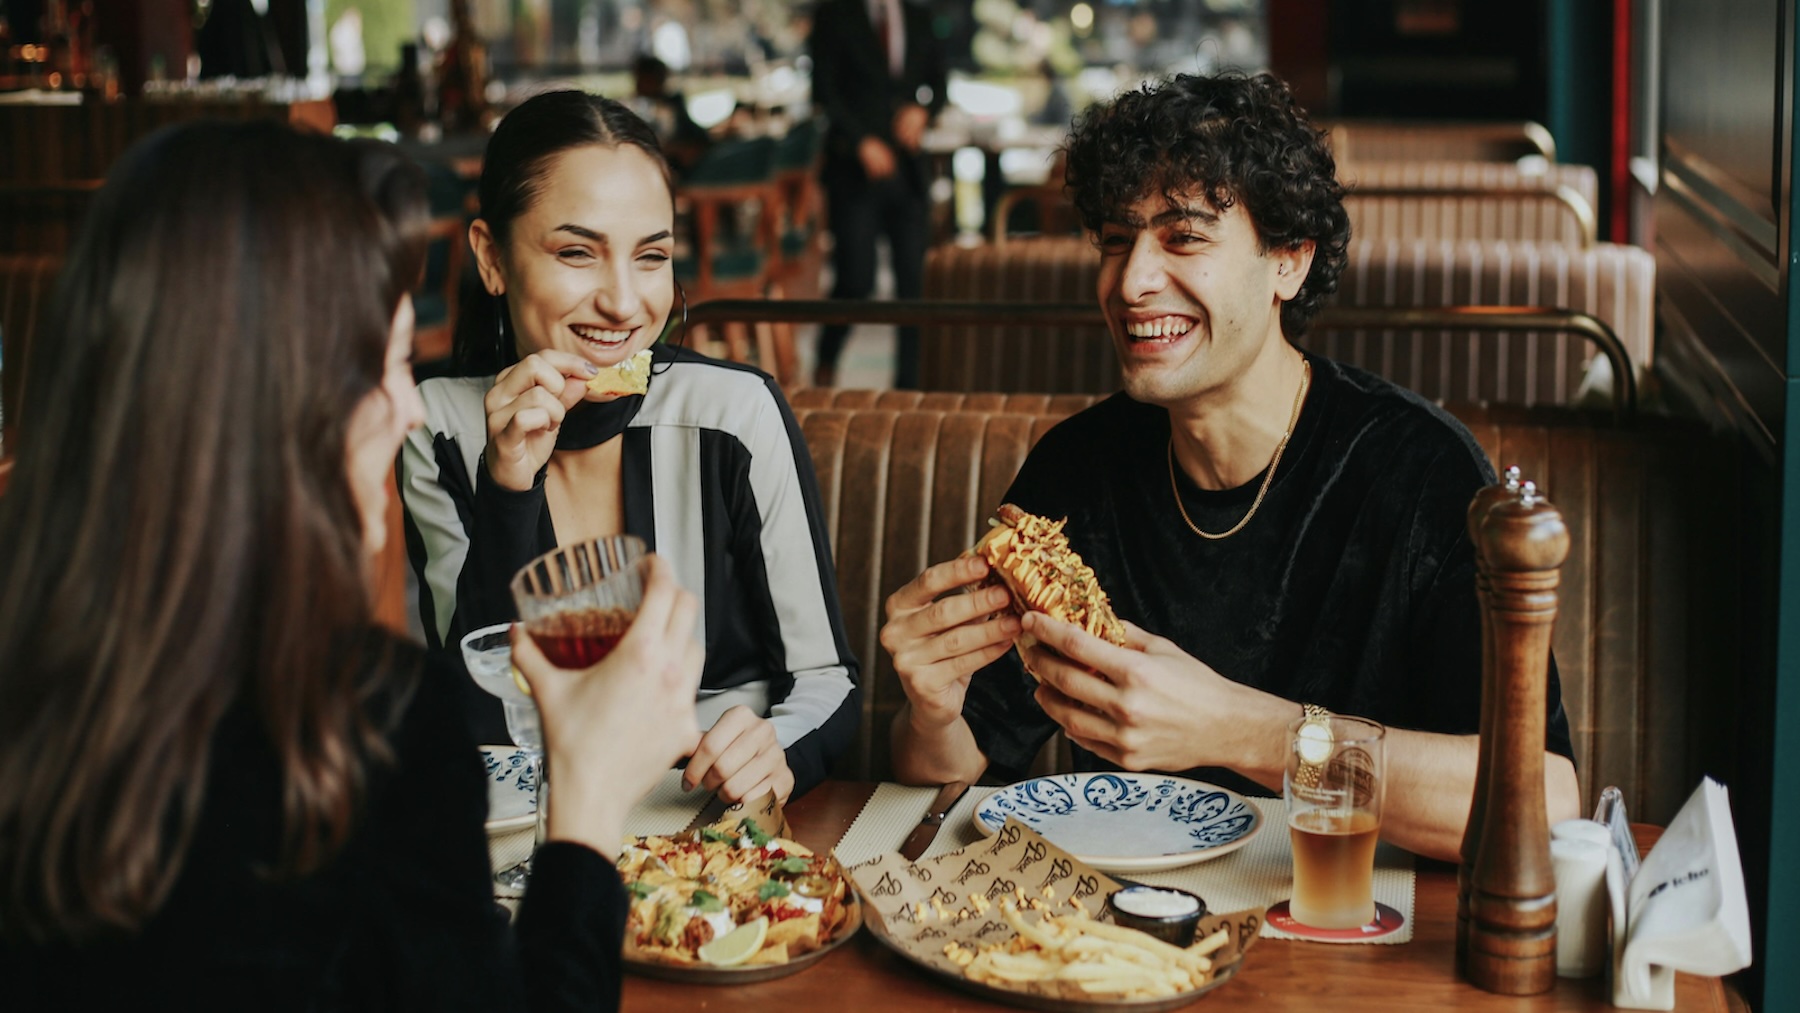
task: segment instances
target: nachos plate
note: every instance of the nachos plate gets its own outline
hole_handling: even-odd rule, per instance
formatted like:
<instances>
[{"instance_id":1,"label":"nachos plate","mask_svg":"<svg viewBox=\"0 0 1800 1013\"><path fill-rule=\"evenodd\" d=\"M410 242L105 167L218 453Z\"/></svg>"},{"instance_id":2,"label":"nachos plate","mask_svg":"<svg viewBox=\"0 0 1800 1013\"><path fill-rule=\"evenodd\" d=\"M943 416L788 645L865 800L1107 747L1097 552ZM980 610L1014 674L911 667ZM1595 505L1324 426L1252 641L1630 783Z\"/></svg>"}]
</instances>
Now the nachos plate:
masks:
<instances>
[{"instance_id":1,"label":"nachos plate","mask_svg":"<svg viewBox=\"0 0 1800 1013\"><path fill-rule=\"evenodd\" d=\"M819 856L792 839L769 831L756 817L734 811L710 826L673 835L640 837L626 846L617 863L630 898L624 953L627 969L647 976L717 984L742 984L796 973L848 939L862 923L860 904L835 856ZM708 945L740 929L752 936L761 931L761 939L747 954L740 946L727 967L711 960ZM762 929L745 928L761 920Z\"/></svg>"}]
</instances>

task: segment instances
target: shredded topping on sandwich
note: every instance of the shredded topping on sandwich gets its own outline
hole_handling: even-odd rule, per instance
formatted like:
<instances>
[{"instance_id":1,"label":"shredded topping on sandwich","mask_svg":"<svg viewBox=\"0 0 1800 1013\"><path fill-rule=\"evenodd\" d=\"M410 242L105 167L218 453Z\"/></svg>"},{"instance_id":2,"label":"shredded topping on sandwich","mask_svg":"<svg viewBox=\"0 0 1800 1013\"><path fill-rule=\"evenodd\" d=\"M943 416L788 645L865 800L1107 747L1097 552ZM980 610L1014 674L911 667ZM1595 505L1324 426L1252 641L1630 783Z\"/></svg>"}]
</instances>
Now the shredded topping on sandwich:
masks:
<instances>
[{"instance_id":1,"label":"shredded topping on sandwich","mask_svg":"<svg viewBox=\"0 0 1800 1013\"><path fill-rule=\"evenodd\" d=\"M986 559L1014 595L1016 606L1033 609L1077 626L1091 634L1121 647L1125 642L1125 631L1091 569L1071 547L1063 530L1067 518L1055 521L1023 511L1012 504L1003 504L989 530L976 545L974 551Z\"/></svg>"}]
</instances>

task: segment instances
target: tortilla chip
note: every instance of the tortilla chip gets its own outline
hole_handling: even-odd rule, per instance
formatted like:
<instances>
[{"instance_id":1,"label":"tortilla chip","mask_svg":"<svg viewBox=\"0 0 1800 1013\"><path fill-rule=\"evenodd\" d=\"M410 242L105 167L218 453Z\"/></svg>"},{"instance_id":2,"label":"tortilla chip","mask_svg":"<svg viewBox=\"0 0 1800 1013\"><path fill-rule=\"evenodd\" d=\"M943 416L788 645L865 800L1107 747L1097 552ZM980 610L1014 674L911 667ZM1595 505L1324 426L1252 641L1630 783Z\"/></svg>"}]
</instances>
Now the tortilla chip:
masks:
<instances>
[{"instance_id":1,"label":"tortilla chip","mask_svg":"<svg viewBox=\"0 0 1800 1013\"><path fill-rule=\"evenodd\" d=\"M749 959L746 963L752 965L777 965L786 963L790 959L787 944L780 944L770 945L765 942L765 946Z\"/></svg>"},{"instance_id":2,"label":"tortilla chip","mask_svg":"<svg viewBox=\"0 0 1800 1013\"><path fill-rule=\"evenodd\" d=\"M791 944L796 947L802 946L809 950L818 944L820 929L820 916L816 913L810 913L802 917L789 919L770 925L765 936L765 946L780 944Z\"/></svg>"}]
</instances>

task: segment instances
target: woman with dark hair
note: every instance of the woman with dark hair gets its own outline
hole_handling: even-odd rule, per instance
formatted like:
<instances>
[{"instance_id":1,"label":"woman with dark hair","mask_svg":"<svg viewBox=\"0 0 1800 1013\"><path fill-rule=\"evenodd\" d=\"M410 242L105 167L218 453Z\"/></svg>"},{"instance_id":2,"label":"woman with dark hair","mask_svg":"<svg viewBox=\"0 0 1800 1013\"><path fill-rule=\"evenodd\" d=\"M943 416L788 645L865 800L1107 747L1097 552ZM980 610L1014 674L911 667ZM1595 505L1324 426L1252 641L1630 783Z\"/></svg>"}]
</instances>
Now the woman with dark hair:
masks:
<instances>
[{"instance_id":1,"label":"woman with dark hair","mask_svg":"<svg viewBox=\"0 0 1800 1013\"><path fill-rule=\"evenodd\" d=\"M516 617L507 583L521 564L554 547L621 532L637 534L670 560L684 585L699 596L707 658L698 707L704 738L686 770L687 785L711 788L730 800L803 791L821 779L859 726L856 663L847 645L811 459L780 390L765 373L658 342L675 315L674 214L669 168L646 124L618 102L566 90L535 96L506 115L488 144L479 191L481 214L469 233L489 305L467 309L455 344L461 376L425 381L426 426L409 437L401 462L409 554L419 578L421 619L428 643L451 654L464 633ZM648 351L652 362L645 392L618 395L588 384ZM498 702L471 691L478 735L485 741L505 741Z\"/></svg>"},{"instance_id":2,"label":"woman with dark hair","mask_svg":"<svg viewBox=\"0 0 1800 1013\"><path fill-rule=\"evenodd\" d=\"M516 953L493 906L484 835L485 776L452 694L456 678L372 624L371 561L385 541L385 480L404 435L424 414L410 377L411 300L424 252L423 178L388 149L299 134L277 124L201 124L164 130L127 153L98 195L62 276L44 335L51 354L33 357L15 474L0 507L0 981L31 1008L486 1009L614 1005L626 899L606 854L621 841L624 810L699 738L690 707L667 702L695 686L701 659L690 635L696 604L656 562L638 621L613 657L587 674L553 669L521 634L514 655L539 697L560 794L518 923Z\"/></svg>"}]
</instances>

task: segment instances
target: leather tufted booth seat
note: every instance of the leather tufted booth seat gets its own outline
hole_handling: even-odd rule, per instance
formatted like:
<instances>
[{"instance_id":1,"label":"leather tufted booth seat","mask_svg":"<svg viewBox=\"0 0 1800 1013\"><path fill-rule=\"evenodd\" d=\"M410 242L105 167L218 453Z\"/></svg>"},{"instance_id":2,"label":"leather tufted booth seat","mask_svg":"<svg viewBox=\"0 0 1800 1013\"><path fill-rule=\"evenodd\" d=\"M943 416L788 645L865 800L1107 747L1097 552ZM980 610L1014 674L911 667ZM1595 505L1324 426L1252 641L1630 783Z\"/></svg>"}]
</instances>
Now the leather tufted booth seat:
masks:
<instances>
[{"instance_id":1,"label":"leather tufted booth seat","mask_svg":"<svg viewBox=\"0 0 1800 1013\"><path fill-rule=\"evenodd\" d=\"M1440 307L1457 305L1544 306L1589 313L1616 331L1641 379L1648 369L1652 350L1655 262L1642 248L1613 244L1576 248L1552 244L1390 239L1353 242L1335 301L1342 306ZM1467 331L1337 330L1315 327L1301 343L1309 348L1383 376L1435 400L1521 404L1567 404L1575 401L1593 350L1581 337L1555 334L1498 335ZM1117 362L1104 326L1073 322L1065 327L937 325L921 329L921 386L926 390L1108 392L1120 386ZM1003 247L942 245L928 252L923 295L925 299L1046 303L1091 301L1095 296L1100 258L1084 238L1052 236L1015 239Z\"/></svg>"},{"instance_id":2,"label":"leather tufted booth seat","mask_svg":"<svg viewBox=\"0 0 1800 1013\"><path fill-rule=\"evenodd\" d=\"M1676 484L1667 463L1692 445L1678 423L1652 418L1630 429L1612 428L1606 417L1559 408L1521 409L1454 407L1495 463L1518 464L1547 491L1567 519L1572 541L1554 639L1584 797L1591 801L1603 785L1619 784L1638 818L1668 819L1695 779L1704 700L1689 675L1688 654L1698 619L1689 615L1689 582L1700 570L1697 548L1682 535L1703 499ZM861 734L839 771L855 777L889 777L889 724L904 699L890 661L877 641L886 597L931 564L953 557L973 543L1034 442L1055 423L1091 401L1090 397L814 390L796 392L793 404L817 471L850 643L863 664L865 692Z\"/></svg>"}]
</instances>

